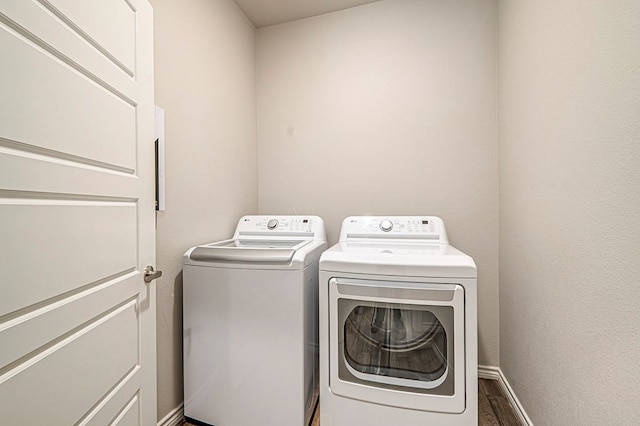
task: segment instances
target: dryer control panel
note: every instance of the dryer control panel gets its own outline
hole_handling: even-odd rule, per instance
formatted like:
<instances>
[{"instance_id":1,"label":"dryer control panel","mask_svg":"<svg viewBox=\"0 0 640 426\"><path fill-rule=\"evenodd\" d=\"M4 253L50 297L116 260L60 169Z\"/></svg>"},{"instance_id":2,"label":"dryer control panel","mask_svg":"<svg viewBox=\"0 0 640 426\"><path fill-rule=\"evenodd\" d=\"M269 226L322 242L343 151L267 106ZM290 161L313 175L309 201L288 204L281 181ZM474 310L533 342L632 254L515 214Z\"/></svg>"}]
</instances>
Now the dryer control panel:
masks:
<instances>
[{"instance_id":1,"label":"dryer control panel","mask_svg":"<svg viewBox=\"0 0 640 426\"><path fill-rule=\"evenodd\" d=\"M344 219L341 231L340 241L344 241L358 239L379 239L383 240L392 239L400 239L423 240L431 242L448 243L445 227L442 219L434 216L353 216Z\"/></svg>"}]
</instances>

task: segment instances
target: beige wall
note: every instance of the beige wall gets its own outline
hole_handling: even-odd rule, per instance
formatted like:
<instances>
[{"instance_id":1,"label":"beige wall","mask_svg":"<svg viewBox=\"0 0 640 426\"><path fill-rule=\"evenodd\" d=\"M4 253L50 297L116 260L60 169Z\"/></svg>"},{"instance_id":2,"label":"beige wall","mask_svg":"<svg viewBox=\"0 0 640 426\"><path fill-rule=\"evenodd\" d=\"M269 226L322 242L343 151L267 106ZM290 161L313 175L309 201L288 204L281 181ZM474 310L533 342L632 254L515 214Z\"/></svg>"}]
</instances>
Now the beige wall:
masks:
<instances>
[{"instance_id":1,"label":"beige wall","mask_svg":"<svg viewBox=\"0 0 640 426\"><path fill-rule=\"evenodd\" d=\"M479 363L498 366L498 300L497 263L498 239L497 88L496 1L462 0L410 1L389 0L314 18L258 29L258 110L259 208L261 213L317 214L325 219L330 243L336 242L342 219L348 215L383 214L431 214L444 218L452 244L473 256L479 268Z\"/></svg>"},{"instance_id":2,"label":"beige wall","mask_svg":"<svg viewBox=\"0 0 640 426\"><path fill-rule=\"evenodd\" d=\"M157 266L165 273L157 283L158 419L162 418L182 403L182 253L191 246L231 236L239 216L257 212L255 48L255 29L231 0L191 0L187 2L167 0L150 0L154 7L156 104L165 109L166 133L166 211L157 214Z\"/></svg>"},{"instance_id":3,"label":"beige wall","mask_svg":"<svg viewBox=\"0 0 640 426\"><path fill-rule=\"evenodd\" d=\"M319 17L266 28L256 32L231 0L152 1L155 15L156 104L166 109L167 211L158 214L158 266L166 274L158 282L158 414L160 419L182 403L181 255L189 246L229 236L242 213L316 213L325 219L331 244L337 240L341 219L350 214L435 214L445 219L452 243L473 256L479 266L479 363L501 367L534 424L640 424L637 384L640 379L640 285L640 166L640 5L634 0L501 1L498 12L495 0L389 0ZM498 160L497 93L500 101L500 164ZM500 302L498 298L498 229L500 233Z\"/></svg>"},{"instance_id":4,"label":"beige wall","mask_svg":"<svg viewBox=\"0 0 640 426\"><path fill-rule=\"evenodd\" d=\"M500 1L499 20L500 94L500 366L535 425L569 425L640 424L640 284L640 3L636 0L589 0Z\"/></svg>"}]
</instances>

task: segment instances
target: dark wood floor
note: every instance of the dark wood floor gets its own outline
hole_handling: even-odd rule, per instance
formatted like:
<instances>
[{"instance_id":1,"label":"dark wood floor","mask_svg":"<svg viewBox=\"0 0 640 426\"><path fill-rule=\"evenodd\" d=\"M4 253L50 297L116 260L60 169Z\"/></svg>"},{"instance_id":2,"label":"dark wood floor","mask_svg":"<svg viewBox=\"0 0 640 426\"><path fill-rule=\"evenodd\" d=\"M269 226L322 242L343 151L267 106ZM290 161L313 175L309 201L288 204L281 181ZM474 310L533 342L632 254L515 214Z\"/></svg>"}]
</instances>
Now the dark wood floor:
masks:
<instances>
[{"instance_id":1,"label":"dark wood floor","mask_svg":"<svg viewBox=\"0 0 640 426\"><path fill-rule=\"evenodd\" d=\"M503 391L501 386L497 380L479 379L479 426L520 426L521 423L516 415L514 410Z\"/></svg>"},{"instance_id":2,"label":"dark wood floor","mask_svg":"<svg viewBox=\"0 0 640 426\"><path fill-rule=\"evenodd\" d=\"M520 426L520 423L506 396L502 391L500 384L496 380L479 379L479 426ZM310 426L320 426L319 406L317 408ZM185 422L182 426L189 426L190 424Z\"/></svg>"}]
</instances>

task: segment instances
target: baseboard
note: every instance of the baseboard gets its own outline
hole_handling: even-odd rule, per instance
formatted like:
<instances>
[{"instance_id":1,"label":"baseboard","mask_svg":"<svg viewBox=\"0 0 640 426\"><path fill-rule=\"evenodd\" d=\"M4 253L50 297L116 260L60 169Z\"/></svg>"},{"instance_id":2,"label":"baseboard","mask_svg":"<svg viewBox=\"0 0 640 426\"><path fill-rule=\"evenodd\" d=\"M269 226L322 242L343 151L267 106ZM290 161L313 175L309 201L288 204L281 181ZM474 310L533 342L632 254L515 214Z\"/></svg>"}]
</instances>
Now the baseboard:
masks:
<instances>
[{"instance_id":1,"label":"baseboard","mask_svg":"<svg viewBox=\"0 0 640 426\"><path fill-rule=\"evenodd\" d=\"M177 426L183 423L184 417L184 405L182 402L180 405L169 413L162 419L158 422L158 426Z\"/></svg>"},{"instance_id":2,"label":"baseboard","mask_svg":"<svg viewBox=\"0 0 640 426\"><path fill-rule=\"evenodd\" d=\"M524 426L533 426L533 423L532 423L500 368L489 366L478 366L478 377L484 379L497 380L508 399L521 423ZM181 404L164 417L163 419L158 422L158 426L177 426L181 424L184 419L184 406L181 402Z\"/></svg>"},{"instance_id":3,"label":"baseboard","mask_svg":"<svg viewBox=\"0 0 640 426\"><path fill-rule=\"evenodd\" d=\"M483 366L478 366L478 377L484 379L497 380L508 399L521 423L524 426L534 426L524 409L500 368L499 367Z\"/></svg>"}]
</instances>

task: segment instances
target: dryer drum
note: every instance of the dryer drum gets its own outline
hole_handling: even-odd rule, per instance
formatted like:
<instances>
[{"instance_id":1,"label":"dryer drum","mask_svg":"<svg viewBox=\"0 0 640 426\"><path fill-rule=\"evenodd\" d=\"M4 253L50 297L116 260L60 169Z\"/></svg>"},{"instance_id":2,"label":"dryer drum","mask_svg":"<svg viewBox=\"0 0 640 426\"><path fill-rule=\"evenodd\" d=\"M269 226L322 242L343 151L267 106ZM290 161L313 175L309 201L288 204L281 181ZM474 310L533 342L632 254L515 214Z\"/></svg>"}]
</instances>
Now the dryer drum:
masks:
<instances>
[{"instance_id":1,"label":"dryer drum","mask_svg":"<svg viewBox=\"0 0 640 426\"><path fill-rule=\"evenodd\" d=\"M428 310L419 310L403 309L382 304L375 306L357 306L347 317L344 324L345 358L354 369L363 373L426 381L435 381L447 371L447 336L444 328L436 316Z\"/></svg>"}]
</instances>

